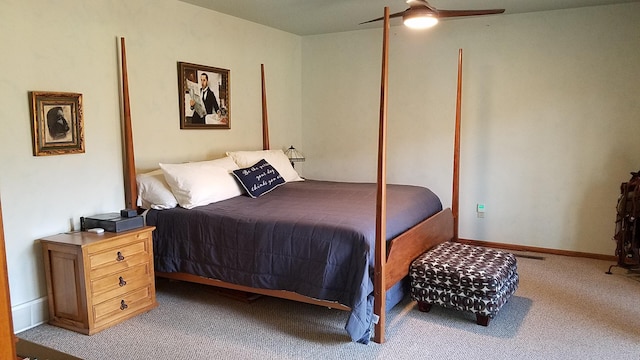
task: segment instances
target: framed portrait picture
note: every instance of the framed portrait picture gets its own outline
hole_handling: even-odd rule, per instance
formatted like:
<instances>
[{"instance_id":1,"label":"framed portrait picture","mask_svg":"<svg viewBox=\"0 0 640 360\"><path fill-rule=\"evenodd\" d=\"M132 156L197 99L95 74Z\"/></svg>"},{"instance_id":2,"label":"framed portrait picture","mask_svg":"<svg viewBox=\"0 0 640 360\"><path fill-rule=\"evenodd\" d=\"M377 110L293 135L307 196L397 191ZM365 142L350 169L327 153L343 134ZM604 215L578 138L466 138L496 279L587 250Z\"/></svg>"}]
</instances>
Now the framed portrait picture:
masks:
<instances>
[{"instance_id":1,"label":"framed portrait picture","mask_svg":"<svg viewBox=\"0 0 640 360\"><path fill-rule=\"evenodd\" d=\"M230 93L229 89L230 77L230 70L182 62L178 62L178 85L179 91L180 129L230 129Z\"/></svg>"},{"instance_id":2,"label":"framed portrait picture","mask_svg":"<svg viewBox=\"0 0 640 360\"><path fill-rule=\"evenodd\" d=\"M84 140L84 132L82 102L82 94L75 93L31 91L29 95L31 106L33 156L42 156L81 153L85 153Z\"/></svg>"}]
</instances>

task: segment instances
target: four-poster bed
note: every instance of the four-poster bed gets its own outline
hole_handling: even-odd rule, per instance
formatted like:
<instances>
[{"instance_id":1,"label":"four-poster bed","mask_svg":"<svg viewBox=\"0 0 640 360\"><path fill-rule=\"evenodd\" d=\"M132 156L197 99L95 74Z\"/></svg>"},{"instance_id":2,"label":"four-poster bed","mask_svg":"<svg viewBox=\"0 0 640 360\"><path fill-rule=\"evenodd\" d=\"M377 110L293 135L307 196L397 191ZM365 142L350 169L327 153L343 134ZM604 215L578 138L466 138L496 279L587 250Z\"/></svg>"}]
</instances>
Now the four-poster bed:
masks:
<instances>
[{"instance_id":1,"label":"four-poster bed","mask_svg":"<svg viewBox=\"0 0 640 360\"><path fill-rule=\"evenodd\" d=\"M375 194L375 224L375 249L374 253L362 255L355 254L349 256L371 258L371 262L366 259L362 285L372 280L373 290L373 308L366 309L371 322L375 324L374 342L384 343L386 300L387 291L393 288L400 288L402 280L407 277L410 263L421 254L436 245L454 238L453 216L450 209L443 209L435 194L439 208L435 210L431 209L429 214L416 215L424 218L409 220L410 214L420 212L412 208L408 211L398 205L414 195L403 198L397 196L400 186L386 184L386 100L387 88L386 77L387 70L388 8L385 8L385 22L383 54L377 184ZM332 297L303 295L294 291L260 286L248 286L241 283L219 279L181 270L181 265L170 265L156 264L156 276L204 284L252 293L271 296L355 312L354 304L337 301ZM124 39L121 40L123 97L125 196L127 207L135 208L137 195L135 167L127 82L126 57ZM173 224L189 222L188 212L195 214L203 211L222 212L225 217L228 204L225 200L223 208L206 206L190 210L179 208L149 212L147 220L157 221L173 212L182 218ZM304 194L308 192L306 186L319 186L323 189L341 187L344 183L331 183L306 181L300 182L288 183L276 192L266 195L274 198L283 194L297 191ZM268 124L266 104L264 65L261 65L262 89L262 106L263 150L269 150ZM158 223L154 223L157 229L154 233L154 250L161 258L166 251L160 248L155 249L164 234L175 230L171 224L164 227ZM358 339L351 333L348 322L347 328L354 341L369 342L369 332L367 328L366 338ZM387 227L387 206L392 219L390 232L395 232L390 236ZM247 197L239 196L231 200L235 202L246 202ZM192 229L197 227L199 233L205 225L192 225ZM277 220L274 225L266 226L273 228L283 225ZM159 271L173 266L177 271ZM388 190L394 197L388 201ZM208 267L205 265L199 264L193 267ZM258 277L262 274L252 274L252 278ZM371 299L371 295L364 294L365 298ZM332 229L338 234L342 229ZM408 226L406 221L415 221ZM368 278L372 271L373 279ZM322 202L313 198L311 201ZM398 225L398 221L405 223ZM354 219L359 217L354 214ZM357 184L363 186L368 184Z\"/></svg>"}]
</instances>

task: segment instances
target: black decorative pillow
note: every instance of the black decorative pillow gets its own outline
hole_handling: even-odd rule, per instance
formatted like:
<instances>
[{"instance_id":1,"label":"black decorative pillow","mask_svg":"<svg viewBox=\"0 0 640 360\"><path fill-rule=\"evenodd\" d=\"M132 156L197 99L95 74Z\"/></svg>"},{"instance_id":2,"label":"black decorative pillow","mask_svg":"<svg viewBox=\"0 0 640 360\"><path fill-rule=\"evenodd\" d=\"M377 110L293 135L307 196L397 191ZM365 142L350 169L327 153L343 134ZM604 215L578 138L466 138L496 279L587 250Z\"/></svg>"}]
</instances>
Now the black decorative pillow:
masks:
<instances>
[{"instance_id":1,"label":"black decorative pillow","mask_svg":"<svg viewBox=\"0 0 640 360\"><path fill-rule=\"evenodd\" d=\"M250 167L234 170L232 173L252 198L256 198L265 194L285 183L285 181L275 168L265 160L263 159Z\"/></svg>"}]
</instances>

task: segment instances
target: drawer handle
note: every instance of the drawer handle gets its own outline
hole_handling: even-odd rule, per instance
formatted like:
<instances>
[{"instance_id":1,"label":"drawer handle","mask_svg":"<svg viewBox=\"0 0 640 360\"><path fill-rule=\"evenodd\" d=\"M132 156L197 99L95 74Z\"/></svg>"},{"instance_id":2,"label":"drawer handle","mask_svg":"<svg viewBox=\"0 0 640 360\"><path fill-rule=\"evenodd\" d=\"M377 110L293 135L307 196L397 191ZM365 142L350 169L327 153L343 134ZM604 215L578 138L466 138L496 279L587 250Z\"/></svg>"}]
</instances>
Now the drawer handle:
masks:
<instances>
[{"instance_id":1,"label":"drawer handle","mask_svg":"<svg viewBox=\"0 0 640 360\"><path fill-rule=\"evenodd\" d=\"M124 257L120 251L117 252L117 256L116 260L118 261L121 261L125 259Z\"/></svg>"},{"instance_id":2,"label":"drawer handle","mask_svg":"<svg viewBox=\"0 0 640 360\"><path fill-rule=\"evenodd\" d=\"M124 277L119 277L119 286L121 287L126 285L128 283L122 278Z\"/></svg>"},{"instance_id":3,"label":"drawer handle","mask_svg":"<svg viewBox=\"0 0 640 360\"><path fill-rule=\"evenodd\" d=\"M121 300L120 309L123 310L127 309L128 307L128 306L125 302L125 300Z\"/></svg>"}]
</instances>

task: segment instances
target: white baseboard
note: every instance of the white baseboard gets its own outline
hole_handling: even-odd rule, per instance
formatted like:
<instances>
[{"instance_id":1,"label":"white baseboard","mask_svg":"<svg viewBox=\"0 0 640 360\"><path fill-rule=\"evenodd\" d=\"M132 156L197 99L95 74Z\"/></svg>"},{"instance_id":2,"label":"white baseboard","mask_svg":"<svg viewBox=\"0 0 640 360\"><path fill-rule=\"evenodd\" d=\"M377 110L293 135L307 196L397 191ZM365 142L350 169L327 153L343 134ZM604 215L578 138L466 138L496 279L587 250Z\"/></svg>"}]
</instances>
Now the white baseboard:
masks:
<instances>
[{"instance_id":1,"label":"white baseboard","mask_svg":"<svg viewBox=\"0 0 640 360\"><path fill-rule=\"evenodd\" d=\"M14 307L12 307L12 313L14 332L16 334L44 323L49 320L47 297L43 297Z\"/></svg>"}]
</instances>

